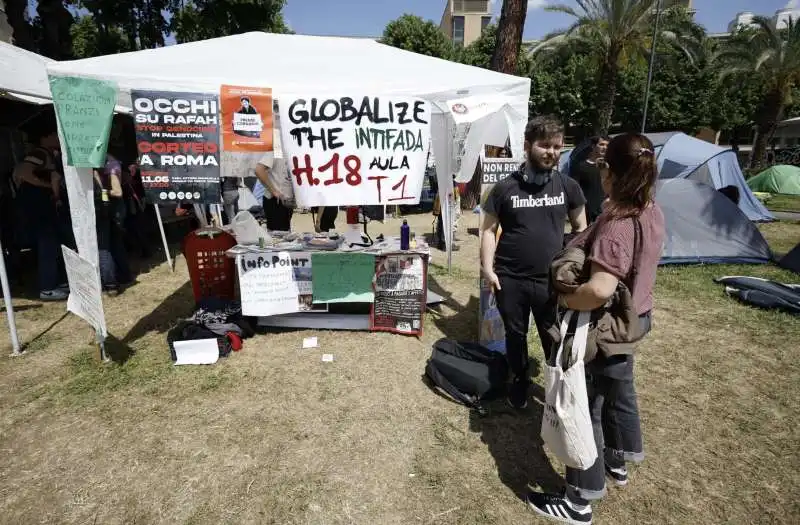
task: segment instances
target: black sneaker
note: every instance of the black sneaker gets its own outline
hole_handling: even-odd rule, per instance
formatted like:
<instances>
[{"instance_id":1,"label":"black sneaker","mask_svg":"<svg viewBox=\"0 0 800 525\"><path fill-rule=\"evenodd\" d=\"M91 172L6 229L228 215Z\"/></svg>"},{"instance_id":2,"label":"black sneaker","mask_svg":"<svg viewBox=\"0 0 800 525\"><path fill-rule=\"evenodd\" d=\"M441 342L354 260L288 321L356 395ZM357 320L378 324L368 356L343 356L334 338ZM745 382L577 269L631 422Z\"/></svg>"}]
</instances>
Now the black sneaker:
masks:
<instances>
[{"instance_id":1,"label":"black sneaker","mask_svg":"<svg viewBox=\"0 0 800 525\"><path fill-rule=\"evenodd\" d=\"M527 396L528 390L528 383L523 381L513 381L508 390L507 403L513 408L519 410L526 409L528 402Z\"/></svg>"},{"instance_id":2,"label":"black sneaker","mask_svg":"<svg viewBox=\"0 0 800 525\"><path fill-rule=\"evenodd\" d=\"M605 471L606 475L616 486L621 487L627 485L628 481L628 472L626 467L616 468L611 468L607 463L605 466Z\"/></svg>"},{"instance_id":3,"label":"black sneaker","mask_svg":"<svg viewBox=\"0 0 800 525\"><path fill-rule=\"evenodd\" d=\"M530 492L527 498L527 504L533 511L542 516L565 523L583 525L592 523L592 511L591 506L587 505L583 510L575 510L570 502L568 502L564 495L550 494L535 492Z\"/></svg>"}]
</instances>

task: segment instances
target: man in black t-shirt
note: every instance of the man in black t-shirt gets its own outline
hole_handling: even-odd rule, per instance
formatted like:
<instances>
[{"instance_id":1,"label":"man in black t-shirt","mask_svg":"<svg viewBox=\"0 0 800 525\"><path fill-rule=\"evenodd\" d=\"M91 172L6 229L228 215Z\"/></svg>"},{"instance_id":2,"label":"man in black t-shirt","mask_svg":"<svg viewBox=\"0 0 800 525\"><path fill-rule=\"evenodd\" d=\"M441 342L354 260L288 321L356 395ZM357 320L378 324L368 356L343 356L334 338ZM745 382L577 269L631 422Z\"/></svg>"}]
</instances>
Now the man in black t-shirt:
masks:
<instances>
[{"instance_id":1,"label":"man in black t-shirt","mask_svg":"<svg viewBox=\"0 0 800 525\"><path fill-rule=\"evenodd\" d=\"M563 125L554 117L537 117L529 122L525 131L525 149L526 161L517 172L494 186L485 203L481 237L481 264L483 276L496 293L498 309L503 320L506 333L506 351L513 378L509 394L509 403L516 408L524 408L527 404L527 392L530 382L527 338L530 314L533 314L545 354L549 354L553 342L545 330L555 321L555 309L549 298L549 264L563 246L565 224L568 218L574 232L586 229L583 192L575 181L557 171L558 160L563 146ZM501 234L497 240L498 226Z\"/></svg>"},{"instance_id":2,"label":"man in black t-shirt","mask_svg":"<svg viewBox=\"0 0 800 525\"><path fill-rule=\"evenodd\" d=\"M602 136L596 136L591 139L592 145L592 150L587 158L572 169L570 175L577 181L581 188L587 201L586 206L586 214L589 223L593 223L602 212L602 205L606 197L602 187L600 170L597 164L597 160L603 158L609 141L608 137Z\"/></svg>"}]
</instances>

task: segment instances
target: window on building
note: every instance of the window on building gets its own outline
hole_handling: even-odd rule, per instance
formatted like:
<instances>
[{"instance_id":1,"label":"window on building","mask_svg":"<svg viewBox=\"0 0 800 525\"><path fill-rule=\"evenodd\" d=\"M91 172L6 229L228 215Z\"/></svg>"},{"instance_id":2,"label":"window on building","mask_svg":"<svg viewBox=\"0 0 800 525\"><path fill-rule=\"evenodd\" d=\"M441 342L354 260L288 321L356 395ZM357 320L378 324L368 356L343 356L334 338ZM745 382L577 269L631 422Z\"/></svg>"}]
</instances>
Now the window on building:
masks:
<instances>
[{"instance_id":1,"label":"window on building","mask_svg":"<svg viewBox=\"0 0 800 525\"><path fill-rule=\"evenodd\" d=\"M489 13L489 0L452 0L453 13Z\"/></svg>"},{"instance_id":2,"label":"window on building","mask_svg":"<svg viewBox=\"0 0 800 525\"><path fill-rule=\"evenodd\" d=\"M465 20L464 16L453 16L452 33L452 41L457 45L464 45L464 36Z\"/></svg>"},{"instance_id":3,"label":"window on building","mask_svg":"<svg viewBox=\"0 0 800 525\"><path fill-rule=\"evenodd\" d=\"M481 20L481 33L491 22L491 16L483 16Z\"/></svg>"}]
</instances>

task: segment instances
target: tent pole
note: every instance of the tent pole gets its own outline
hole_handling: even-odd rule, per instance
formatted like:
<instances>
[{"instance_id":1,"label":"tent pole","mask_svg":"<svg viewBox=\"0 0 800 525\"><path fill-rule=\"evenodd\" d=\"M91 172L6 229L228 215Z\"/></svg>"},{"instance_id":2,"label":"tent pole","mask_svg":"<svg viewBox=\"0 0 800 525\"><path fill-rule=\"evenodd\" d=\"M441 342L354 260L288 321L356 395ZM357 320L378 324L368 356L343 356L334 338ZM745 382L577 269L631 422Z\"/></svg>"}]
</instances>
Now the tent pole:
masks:
<instances>
[{"instance_id":1,"label":"tent pole","mask_svg":"<svg viewBox=\"0 0 800 525\"><path fill-rule=\"evenodd\" d=\"M0 280L7 316L12 347L12 356L18 356L22 354L15 322L15 317L5 263L5 259L1 241L0 243Z\"/></svg>"},{"instance_id":2,"label":"tent pole","mask_svg":"<svg viewBox=\"0 0 800 525\"><path fill-rule=\"evenodd\" d=\"M661 10L661 0L657 0L655 24L651 46L651 54L645 92L641 129L641 133L644 134L646 130L646 125L649 99L656 54L656 48L659 25Z\"/></svg>"},{"instance_id":3,"label":"tent pole","mask_svg":"<svg viewBox=\"0 0 800 525\"><path fill-rule=\"evenodd\" d=\"M160 233L168 264L172 272L174 273L174 267L173 263L166 238L163 223L161 218L160 211L158 204L154 203L154 207L157 218L158 226L159 224Z\"/></svg>"}]
</instances>

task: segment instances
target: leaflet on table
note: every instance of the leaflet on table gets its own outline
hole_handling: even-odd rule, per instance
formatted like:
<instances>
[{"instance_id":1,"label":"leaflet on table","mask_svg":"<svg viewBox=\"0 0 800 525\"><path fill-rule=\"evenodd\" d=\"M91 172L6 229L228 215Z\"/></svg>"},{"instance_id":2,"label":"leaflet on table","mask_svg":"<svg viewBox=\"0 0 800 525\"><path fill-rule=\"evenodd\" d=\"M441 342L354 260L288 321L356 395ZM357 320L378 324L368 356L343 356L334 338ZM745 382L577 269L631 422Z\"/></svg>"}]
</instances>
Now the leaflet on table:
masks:
<instances>
[{"instance_id":1,"label":"leaflet on table","mask_svg":"<svg viewBox=\"0 0 800 525\"><path fill-rule=\"evenodd\" d=\"M430 140L431 107L428 101L411 97L353 94L337 97L309 95L282 96L279 109L281 124L282 147L291 177L296 199L300 206L418 204L425 173Z\"/></svg>"}]
</instances>

